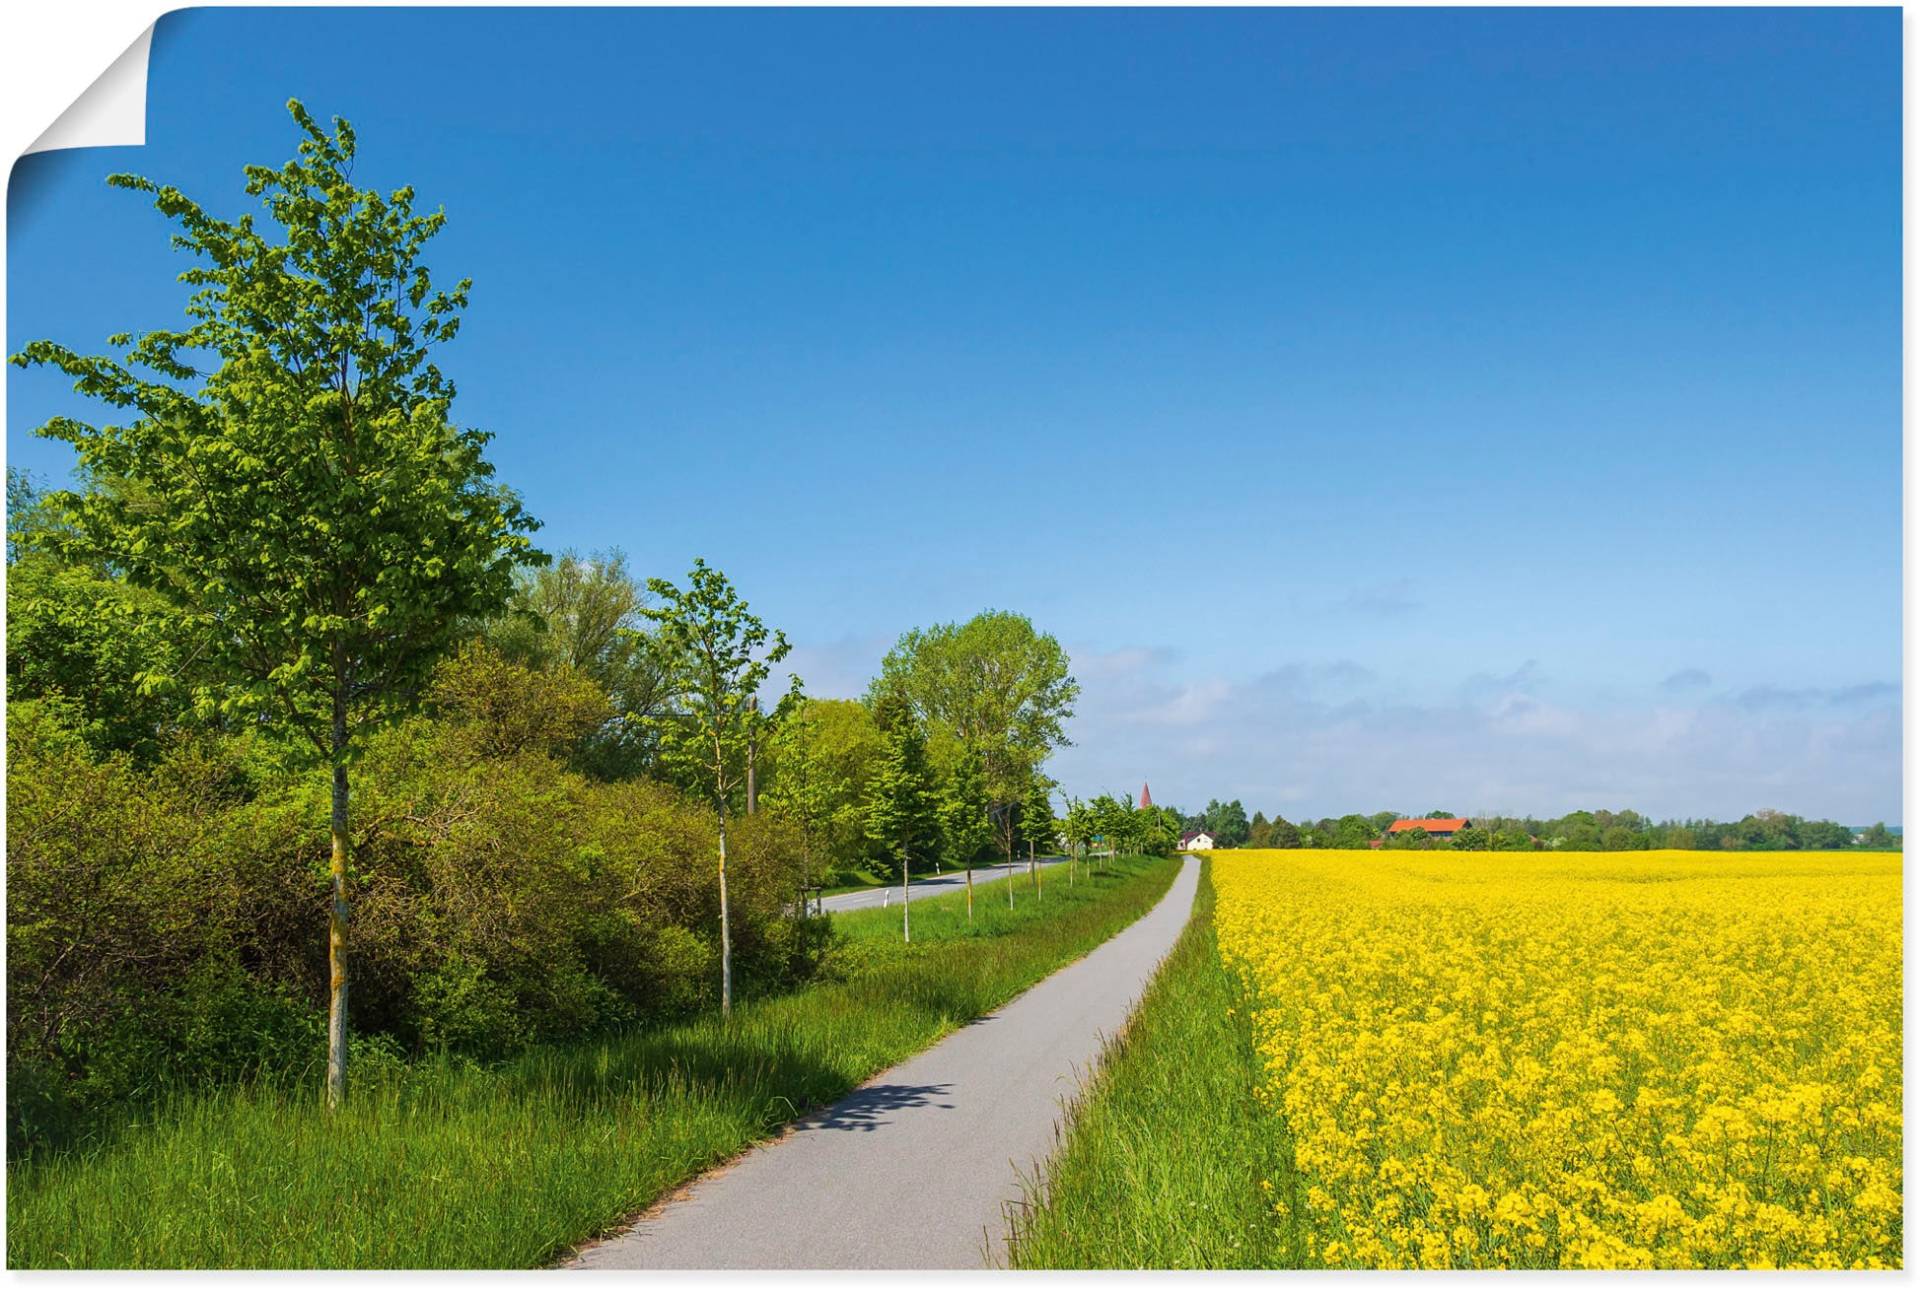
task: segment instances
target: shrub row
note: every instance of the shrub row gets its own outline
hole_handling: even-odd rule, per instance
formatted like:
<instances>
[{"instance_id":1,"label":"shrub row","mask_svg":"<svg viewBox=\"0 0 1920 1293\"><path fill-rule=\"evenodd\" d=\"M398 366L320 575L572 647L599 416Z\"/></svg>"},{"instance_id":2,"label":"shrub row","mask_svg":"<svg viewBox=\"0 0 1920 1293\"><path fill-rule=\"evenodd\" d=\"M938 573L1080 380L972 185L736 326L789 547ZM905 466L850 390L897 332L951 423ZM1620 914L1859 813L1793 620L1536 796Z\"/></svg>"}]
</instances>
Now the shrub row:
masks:
<instances>
[{"instance_id":1,"label":"shrub row","mask_svg":"<svg viewBox=\"0 0 1920 1293\"><path fill-rule=\"evenodd\" d=\"M327 810L325 774L294 768L254 736L186 735L145 766L89 748L70 709L56 699L11 703L8 727L8 1106L10 1155L73 1137L104 1107L178 1088L265 1075L309 1076L321 1063L325 1011ZM350 1010L358 1049L370 1058L442 1050L491 1059L525 1046L688 1013L717 997L716 818L672 789L649 781L595 782L569 769L562 754L592 709L554 697L555 723L526 722L522 706L504 723L478 702L493 663L477 657L443 672L435 717L420 717L376 737L356 764ZM794 917L803 857L796 830L772 813L729 824L731 922L740 991L764 991L808 976L823 950L825 923Z\"/></svg>"}]
</instances>

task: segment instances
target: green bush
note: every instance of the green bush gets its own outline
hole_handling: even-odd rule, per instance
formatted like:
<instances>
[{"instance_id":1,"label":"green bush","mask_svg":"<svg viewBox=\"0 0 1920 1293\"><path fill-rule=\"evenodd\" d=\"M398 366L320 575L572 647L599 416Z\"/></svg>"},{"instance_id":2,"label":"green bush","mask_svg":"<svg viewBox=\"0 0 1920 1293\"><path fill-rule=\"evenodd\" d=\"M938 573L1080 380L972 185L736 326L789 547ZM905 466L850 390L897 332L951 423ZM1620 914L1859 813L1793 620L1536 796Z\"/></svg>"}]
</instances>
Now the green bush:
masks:
<instances>
[{"instance_id":1,"label":"green bush","mask_svg":"<svg viewBox=\"0 0 1920 1293\"><path fill-rule=\"evenodd\" d=\"M8 1048L10 1153L65 1139L113 1104L247 1077L308 1074L319 1060L325 1012L327 811L325 775L257 748L250 738L202 734L161 749L147 768L123 754L96 755L72 704L53 698L11 704L8 728ZM443 673L435 712L381 733L357 762L350 956L352 1029L376 1055L442 1052L492 1060L532 1044L587 1036L696 1011L717 999L716 822L710 812L657 782L600 783L569 769L570 743L597 710L565 676L536 687L506 675L518 667L466 654ZM730 824L730 918L740 990L767 993L810 976L823 954L824 922L795 917L804 857L797 829L765 812ZM515 711L502 692L535 707L571 695L570 710L548 726ZM487 703L468 709L449 676Z\"/></svg>"},{"instance_id":2,"label":"green bush","mask_svg":"<svg viewBox=\"0 0 1920 1293\"><path fill-rule=\"evenodd\" d=\"M138 772L126 754L96 758L81 737L71 711L54 700L10 705L8 728L8 1004L9 1124L16 1142L60 1135L90 1106L183 1082L217 1081L292 1062L318 1035L298 994L250 961L249 897L263 882L259 858L231 859L226 849L229 819L248 808L233 762L190 742L163 753L153 772Z\"/></svg>"}]
</instances>

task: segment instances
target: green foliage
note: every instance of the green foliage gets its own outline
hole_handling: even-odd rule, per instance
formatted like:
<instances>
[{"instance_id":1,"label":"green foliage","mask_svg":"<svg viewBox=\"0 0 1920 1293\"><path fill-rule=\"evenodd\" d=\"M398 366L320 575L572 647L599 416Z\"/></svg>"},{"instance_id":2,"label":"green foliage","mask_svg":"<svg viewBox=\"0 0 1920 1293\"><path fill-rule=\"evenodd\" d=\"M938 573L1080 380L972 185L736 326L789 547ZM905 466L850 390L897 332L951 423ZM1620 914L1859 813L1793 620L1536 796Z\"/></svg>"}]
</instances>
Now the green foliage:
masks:
<instances>
[{"instance_id":1,"label":"green foliage","mask_svg":"<svg viewBox=\"0 0 1920 1293\"><path fill-rule=\"evenodd\" d=\"M1605 850L1618 851L1644 847L1645 835L1637 834L1624 825L1614 825L1601 832L1600 847Z\"/></svg>"},{"instance_id":2,"label":"green foliage","mask_svg":"<svg viewBox=\"0 0 1920 1293\"><path fill-rule=\"evenodd\" d=\"M11 1153L70 1134L94 1108L118 1098L171 1085L224 1080L310 1058L320 1030L310 1007L313 984L291 985L285 975L308 967L303 917L320 898L319 880L290 847L287 817L251 800L253 788L230 751L186 740L169 747L151 772L139 772L124 753L96 757L58 701L10 703L8 717L8 1116Z\"/></svg>"},{"instance_id":3,"label":"green foliage","mask_svg":"<svg viewBox=\"0 0 1920 1293\"><path fill-rule=\"evenodd\" d=\"M1030 779L1018 810L1017 825L1020 842L1028 846L1030 853L1050 853L1056 847L1060 824L1053 814L1052 803L1053 784L1046 778L1037 774Z\"/></svg>"},{"instance_id":4,"label":"green foliage","mask_svg":"<svg viewBox=\"0 0 1920 1293\"><path fill-rule=\"evenodd\" d=\"M291 1075L311 1069L325 1011L325 931L311 917L325 899L323 787L255 757L256 736L179 737L145 770L125 755L95 756L60 700L13 703L8 724L8 1112L12 1152L73 1138L114 1104L255 1074ZM569 771L554 751L565 739L482 740L495 723L449 702L372 738L363 757L366 786L356 848L355 1004L359 1027L409 1057L440 1047L482 1057L682 1014L714 1003L719 911L709 864L718 826L712 813L657 782L602 783ZM807 979L822 954L818 924L791 914L805 864L797 829L772 813L733 824L733 929L737 975L763 991ZM434 694L458 693L477 662L509 692L552 678L477 649L443 665Z\"/></svg>"},{"instance_id":5,"label":"green foliage","mask_svg":"<svg viewBox=\"0 0 1920 1293\"><path fill-rule=\"evenodd\" d=\"M1025 615L989 610L962 624L941 624L908 632L885 657L870 698L891 692L905 698L928 728L936 764L945 769L965 750L975 751L982 760L989 800L998 810L1018 801L1029 778L1052 751L1069 743L1063 728L1079 692L1065 651L1053 636L1037 632ZM1012 848L1013 814L999 810L1005 853Z\"/></svg>"},{"instance_id":6,"label":"green foliage","mask_svg":"<svg viewBox=\"0 0 1920 1293\"><path fill-rule=\"evenodd\" d=\"M1062 821L1062 828L1070 850L1081 853L1087 848L1098 831L1096 816L1090 805L1079 799L1069 798L1067 812Z\"/></svg>"},{"instance_id":7,"label":"green foliage","mask_svg":"<svg viewBox=\"0 0 1920 1293\"><path fill-rule=\"evenodd\" d=\"M448 719L469 758L507 758L534 751L560 761L579 762L587 743L612 716L610 699L594 681L572 665L562 663L539 669L512 662L478 639L464 647L437 670L426 695L433 710Z\"/></svg>"},{"instance_id":8,"label":"green foliage","mask_svg":"<svg viewBox=\"0 0 1920 1293\"><path fill-rule=\"evenodd\" d=\"M1899 847L1899 836L1884 826L1856 835L1844 825L1764 809L1732 823L1700 819L1655 822L1632 810L1578 810L1553 819L1489 816L1476 818L1448 841L1434 840L1417 830L1386 837L1385 845L1435 847L1467 851L1525 851L1541 848L1574 851L1621 851L1643 849L1766 850L1826 850ZM1263 838L1256 828L1264 819L1256 813L1253 847L1365 847L1369 827L1377 838L1401 814L1385 812L1364 817L1323 818L1294 828L1281 817L1268 824Z\"/></svg>"},{"instance_id":9,"label":"green foliage","mask_svg":"<svg viewBox=\"0 0 1920 1293\"><path fill-rule=\"evenodd\" d=\"M1333 846L1346 849L1367 848L1375 837L1373 824L1369 818L1356 814L1349 814L1339 819L1333 830Z\"/></svg>"},{"instance_id":10,"label":"green foliage","mask_svg":"<svg viewBox=\"0 0 1920 1293\"><path fill-rule=\"evenodd\" d=\"M496 1269L544 1265L777 1129L798 1111L823 1104L1005 1001L1132 923L1166 892L1175 864L1121 861L1107 876L1010 911L989 902L969 925L955 897L916 902L916 941L901 946L891 912L850 913L824 982L744 1004L726 1024L713 1014L579 1045L535 1047L491 1066L438 1058L408 1065L392 1047L355 1047L363 1095L328 1121L313 1118L314 1100L265 1083L168 1100L141 1125L86 1152L9 1165L7 1242L9 1267L365 1268Z\"/></svg>"},{"instance_id":11,"label":"green foliage","mask_svg":"<svg viewBox=\"0 0 1920 1293\"><path fill-rule=\"evenodd\" d=\"M53 493L48 501L69 528L60 545L67 553L111 562L134 585L161 593L182 617L199 672L184 678L160 655L137 675L141 685L185 684L201 709L248 721L275 712L336 759L330 729L336 700L346 706L349 729L405 708L463 617L487 615L502 603L535 524L509 492L491 483L486 433L448 424L454 388L432 361L433 348L455 335L469 285L438 289L420 257L445 217L414 214L410 188L383 194L351 184L356 139L345 121L325 131L294 101L288 107L304 135L296 158L279 168L246 167L246 193L260 200L266 219L221 220L173 187L122 174L108 182L150 196L196 263L180 276L192 289L187 327L112 338L125 357L84 356L50 340L29 343L13 362L58 366L82 394L133 415L122 425L93 426L62 415L38 429L73 446L90 490Z\"/></svg>"},{"instance_id":12,"label":"green foliage","mask_svg":"<svg viewBox=\"0 0 1920 1293\"><path fill-rule=\"evenodd\" d=\"M1579 810L1554 819L1518 818L1485 818L1475 823L1501 833L1525 834L1539 839L1544 847L1563 850L1591 850L1678 849L1779 851L1875 847L1864 838L1856 842L1853 830L1832 821L1814 820L1772 810L1762 810L1730 823L1704 819L1655 822L1632 810ZM1898 843L1889 832L1880 847Z\"/></svg>"},{"instance_id":13,"label":"green foliage","mask_svg":"<svg viewBox=\"0 0 1920 1293\"><path fill-rule=\"evenodd\" d=\"M1124 848L1134 827L1130 802L1124 802L1111 795L1101 794L1093 798L1087 805L1088 821L1094 838L1104 845L1103 851L1111 852Z\"/></svg>"},{"instance_id":14,"label":"green foliage","mask_svg":"<svg viewBox=\"0 0 1920 1293\"><path fill-rule=\"evenodd\" d=\"M1134 806L1131 795L1120 798L1102 794L1083 806L1075 802L1070 807L1067 822L1068 837L1076 842L1097 837L1106 849L1163 856L1171 853L1187 819L1175 810L1164 805Z\"/></svg>"},{"instance_id":15,"label":"green foliage","mask_svg":"<svg viewBox=\"0 0 1920 1293\"><path fill-rule=\"evenodd\" d=\"M980 860L992 841L991 802L988 791L983 758L970 749L962 752L940 789L937 804L938 832L943 853L948 863L957 867L970 867Z\"/></svg>"},{"instance_id":16,"label":"green foliage","mask_svg":"<svg viewBox=\"0 0 1920 1293\"><path fill-rule=\"evenodd\" d=\"M816 881L858 870L871 857L874 848L867 834L866 805L871 778L882 755L883 738L867 707L856 701L807 698L780 723L761 752L762 806L796 823Z\"/></svg>"},{"instance_id":17,"label":"green foliage","mask_svg":"<svg viewBox=\"0 0 1920 1293\"><path fill-rule=\"evenodd\" d=\"M936 799L934 781L928 763L924 730L910 709L894 700L881 704L875 718L882 740L881 752L868 780L864 815L867 838L892 869L893 877L905 876L914 864L931 861L936 848L941 847L943 828L948 825L944 802Z\"/></svg>"},{"instance_id":18,"label":"green foliage","mask_svg":"<svg viewBox=\"0 0 1920 1293\"><path fill-rule=\"evenodd\" d=\"M1237 799L1227 803L1214 800L1209 802L1205 811L1193 826L1207 830L1220 848L1237 848L1248 844L1251 836L1251 826L1242 803Z\"/></svg>"},{"instance_id":19,"label":"green foliage","mask_svg":"<svg viewBox=\"0 0 1920 1293\"><path fill-rule=\"evenodd\" d=\"M47 550L46 538L58 531L58 518L47 505L40 489L26 471L9 465L6 471L6 561L10 566L35 548Z\"/></svg>"},{"instance_id":20,"label":"green foliage","mask_svg":"<svg viewBox=\"0 0 1920 1293\"><path fill-rule=\"evenodd\" d=\"M670 707L645 724L660 735L661 766L712 805L720 821L717 837L721 1004L723 1012L731 1012L733 996L733 958L727 868L727 822L734 792L745 780L745 770L756 746L769 734L769 719L760 711L757 696L770 671L791 649L783 633L769 633L722 573L696 558L685 590L662 578L649 579L649 589L660 601L642 612L657 624L656 652L662 663ZM784 717L801 700L797 675L775 718ZM798 882L782 891L797 893Z\"/></svg>"},{"instance_id":21,"label":"green foliage","mask_svg":"<svg viewBox=\"0 0 1920 1293\"><path fill-rule=\"evenodd\" d=\"M785 658L791 648L783 633L766 629L722 573L696 557L685 590L662 578L649 579L648 588L658 601L642 611L656 626L657 650L665 675L665 707L646 722L659 736L663 767L686 787L709 800L724 817L744 779L748 747L768 734L770 716L759 712L756 699L773 666Z\"/></svg>"},{"instance_id":22,"label":"green foliage","mask_svg":"<svg viewBox=\"0 0 1920 1293\"><path fill-rule=\"evenodd\" d=\"M1261 813L1256 813L1250 826L1247 846L1254 849L1271 848L1281 849L1301 847L1301 829L1280 815L1269 821Z\"/></svg>"},{"instance_id":23,"label":"green foliage","mask_svg":"<svg viewBox=\"0 0 1920 1293\"><path fill-rule=\"evenodd\" d=\"M52 555L28 550L9 562L7 578L7 693L10 701L65 697L89 744L100 754L124 750L144 765L157 758L181 714L178 699L166 688L150 684L149 678L175 676L181 667L180 622L162 598L88 566L64 563Z\"/></svg>"},{"instance_id":24,"label":"green foliage","mask_svg":"<svg viewBox=\"0 0 1920 1293\"><path fill-rule=\"evenodd\" d=\"M658 754L649 722L662 716L670 699L665 663L646 634L642 592L626 568L624 555L617 549L583 558L570 550L550 564L524 566L518 571L506 611L482 625L487 640L509 661L534 668L571 670L593 681L608 697L614 713L585 738L574 760L582 770L606 780L651 773Z\"/></svg>"},{"instance_id":25,"label":"green foliage","mask_svg":"<svg viewBox=\"0 0 1920 1293\"><path fill-rule=\"evenodd\" d=\"M84 356L54 341L31 341L12 362L54 365L74 380L76 392L132 417L100 426L57 415L37 432L72 445L87 489L50 495L64 556L108 564L131 584L161 595L184 627L182 650L150 659L134 679L138 688L183 690L199 714L238 724L268 723L300 735L333 766L328 1099L337 1106L347 1088L349 773L365 732L408 712L434 663L463 636L463 623L500 609L517 563L536 557L526 537L536 526L511 492L493 483L485 432L450 424L454 388L432 360L436 347L456 335L469 284L439 289L421 258L445 216L414 214L411 188L382 193L353 186L356 136L342 119L323 130L296 100L287 107L306 138L281 168L246 167L246 194L259 200L265 219L221 220L175 188L125 174L108 183L147 195L176 228L172 244L196 258L179 279L190 286L187 327L109 338L122 357ZM169 667L192 659L191 674Z\"/></svg>"}]
</instances>

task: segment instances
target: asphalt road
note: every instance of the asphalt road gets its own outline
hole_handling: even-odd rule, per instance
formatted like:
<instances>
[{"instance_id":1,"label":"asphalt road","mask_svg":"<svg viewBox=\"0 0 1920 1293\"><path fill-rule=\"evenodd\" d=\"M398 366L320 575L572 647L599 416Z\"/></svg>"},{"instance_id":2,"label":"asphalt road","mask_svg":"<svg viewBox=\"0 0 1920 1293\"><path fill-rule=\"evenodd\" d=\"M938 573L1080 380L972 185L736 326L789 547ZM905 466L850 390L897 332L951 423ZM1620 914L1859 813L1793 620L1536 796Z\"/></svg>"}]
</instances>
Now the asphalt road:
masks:
<instances>
[{"instance_id":1,"label":"asphalt road","mask_svg":"<svg viewBox=\"0 0 1920 1293\"><path fill-rule=\"evenodd\" d=\"M827 912L848 911L885 906L897 907L902 899L902 888L896 885L891 887L857 890L824 898L821 903ZM914 878L912 885L914 901L951 892L956 887L964 888L966 876L965 870L948 870L939 874ZM1002 863L974 868L975 885L1006 878L1010 869ZM1027 875L1028 863L1024 858L1016 861L1011 869L1015 875ZM1043 870L1063 863L1064 858L1041 858L1039 864Z\"/></svg>"},{"instance_id":2,"label":"asphalt road","mask_svg":"<svg viewBox=\"0 0 1920 1293\"><path fill-rule=\"evenodd\" d=\"M704 1176L621 1234L582 1251L570 1265L585 1268L961 1269L1005 1265L1005 1206L1020 1199L1022 1174L1031 1178L1053 1148L1061 1106L1096 1060L1104 1037L1118 1031L1146 983L1189 919L1200 865L1189 856L1167 895L1141 920L994 1013L962 1028L929 1050L881 1074L829 1109L801 1121L789 1133Z\"/></svg>"}]
</instances>

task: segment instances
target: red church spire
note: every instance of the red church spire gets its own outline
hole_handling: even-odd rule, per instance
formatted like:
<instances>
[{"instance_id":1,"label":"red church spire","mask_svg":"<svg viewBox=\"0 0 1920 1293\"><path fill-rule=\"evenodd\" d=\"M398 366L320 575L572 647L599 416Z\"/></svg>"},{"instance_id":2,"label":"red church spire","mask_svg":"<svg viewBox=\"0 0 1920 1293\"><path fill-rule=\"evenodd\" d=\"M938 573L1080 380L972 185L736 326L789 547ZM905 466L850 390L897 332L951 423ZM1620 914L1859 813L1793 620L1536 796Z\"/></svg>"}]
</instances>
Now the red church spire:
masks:
<instances>
[{"instance_id":1,"label":"red church spire","mask_svg":"<svg viewBox=\"0 0 1920 1293\"><path fill-rule=\"evenodd\" d=\"M1140 807L1151 807L1153 802L1151 798L1150 790L1147 783L1143 782L1142 790L1138 801Z\"/></svg>"}]
</instances>

